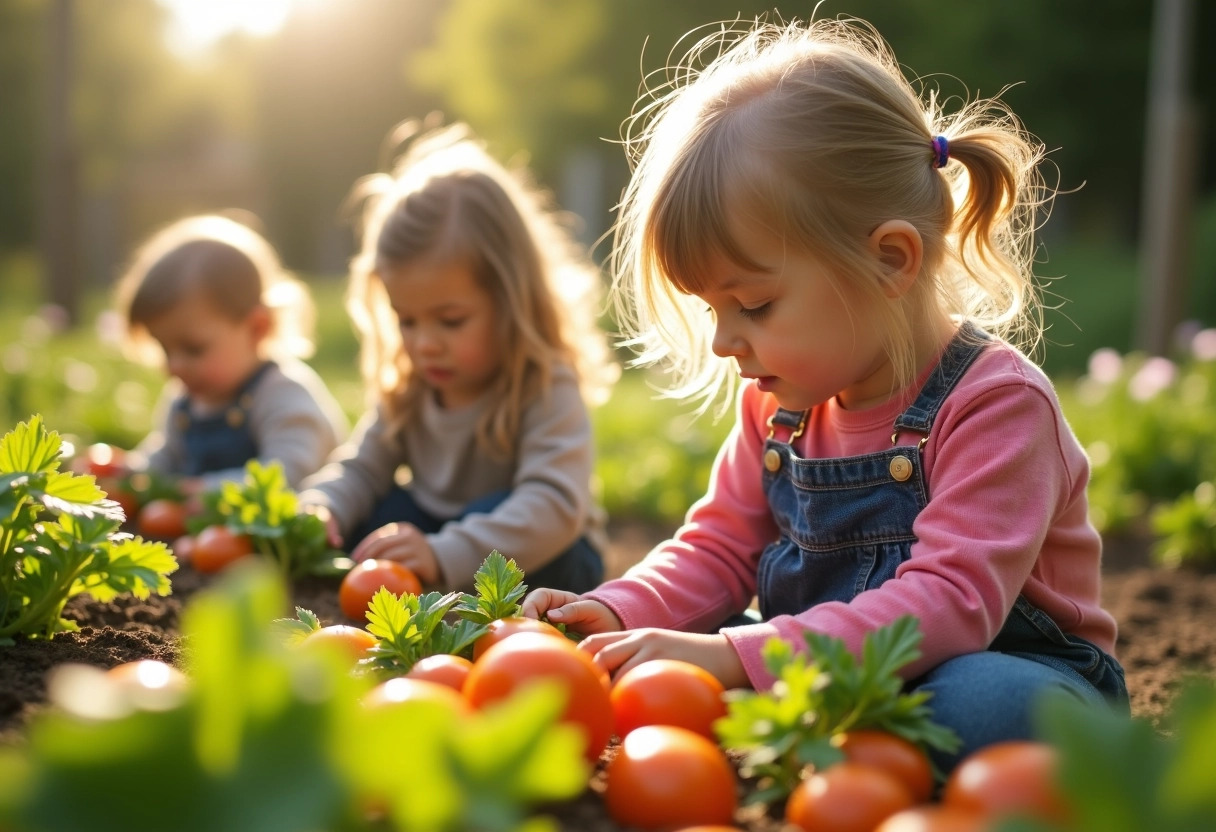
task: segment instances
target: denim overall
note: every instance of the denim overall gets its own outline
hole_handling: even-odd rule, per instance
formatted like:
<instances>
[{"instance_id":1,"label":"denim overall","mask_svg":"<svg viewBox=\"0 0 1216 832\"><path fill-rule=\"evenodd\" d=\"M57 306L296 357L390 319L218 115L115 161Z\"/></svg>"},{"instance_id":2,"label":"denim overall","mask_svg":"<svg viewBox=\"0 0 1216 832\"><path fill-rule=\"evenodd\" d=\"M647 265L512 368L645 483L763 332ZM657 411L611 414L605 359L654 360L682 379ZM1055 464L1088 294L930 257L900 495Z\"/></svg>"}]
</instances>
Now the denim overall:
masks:
<instances>
[{"instance_id":1,"label":"denim overall","mask_svg":"<svg viewBox=\"0 0 1216 832\"><path fill-rule=\"evenodd\" d=\"M452 518L439 518L421 509L407 488L394 485L373 511L372 515L348 538L348 550L352 550L362 539L384 525L395 522L409 522L426 534L437 533L447 522L460 520L471 514L491 512L511 494L507 490L482 497L468 504L459 516ZM584 536L544 566L528 573L525 577L528 586L532 588L545 587L580 593L588 592L598 586L603 578L604 566L600 551Z\"/></svg>"},{"instance_id":2,"label":"denim overall","mask_svg":"<svg viewBox=\"0 0 1216 832\"><path fill-rule=\"evenodd\" d=\"M183 438L185 458L181 474L185 476L198 476L206 473L244 467L247 461L258 457L258 447L249 427L249 413L253 403L252 391L264 374L273 366L273 362L265 362L252 373L237 390L232 403L222 410L202 416L191 414L188 396L182 395L172 403L170 419Z\"/></svg>"},{"instance_id":3,"label":"denim overall","mask_svg":"<svg viewBox=\"0 0 1216 832\"><path fill-rule=\"evenodd\" d=\"M807 414L780 409L774 414L764 452L763 486L781 536L762 553L758 569L758 602L763 619L800 613L822 602L846 602L894 577L898 566L910 557L914 520L929 499L921 452L942 404L991 336L966 324L967 337L955 336L912 405L895 419L891 449L848 458L802 459L793 454L790 443L801 434ZM906 684L908 690L929 690L934 722L954 728L964 742L956 755L934 754L934 760L945 772L970 751L996 741L1035 736L1033 712L1038 693L1060 688L1085 701L1107 701L1126 712L1128 699L1122 669L1115 659L1084 639L1064 633L1046 614L1019 596L1001 629L986 651L954 657ZM895 444L909 434L920 436L914 444Z\"/></svg>"}]
</instances>

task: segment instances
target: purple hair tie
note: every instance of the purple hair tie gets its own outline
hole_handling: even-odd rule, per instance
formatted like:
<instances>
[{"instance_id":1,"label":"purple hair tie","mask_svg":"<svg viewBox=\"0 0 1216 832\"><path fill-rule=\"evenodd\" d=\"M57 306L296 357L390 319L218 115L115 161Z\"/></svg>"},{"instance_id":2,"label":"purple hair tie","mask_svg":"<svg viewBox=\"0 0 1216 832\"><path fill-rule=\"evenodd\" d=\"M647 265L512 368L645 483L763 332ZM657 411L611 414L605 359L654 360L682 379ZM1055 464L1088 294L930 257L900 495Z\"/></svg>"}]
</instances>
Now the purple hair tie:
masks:
<instances>
[{"instance_id":1,"label":"purple hair tie","mask_svg":"<svg viewBox=\"0 0 1216 832\"><path fill-rule=\"evenodd\" d=\"M943 135L938 135L933 138L932 143L935 156L934 163L934 168L941 168L945 167L949 160L949 140Z\"/></svg>"}]
</instances>

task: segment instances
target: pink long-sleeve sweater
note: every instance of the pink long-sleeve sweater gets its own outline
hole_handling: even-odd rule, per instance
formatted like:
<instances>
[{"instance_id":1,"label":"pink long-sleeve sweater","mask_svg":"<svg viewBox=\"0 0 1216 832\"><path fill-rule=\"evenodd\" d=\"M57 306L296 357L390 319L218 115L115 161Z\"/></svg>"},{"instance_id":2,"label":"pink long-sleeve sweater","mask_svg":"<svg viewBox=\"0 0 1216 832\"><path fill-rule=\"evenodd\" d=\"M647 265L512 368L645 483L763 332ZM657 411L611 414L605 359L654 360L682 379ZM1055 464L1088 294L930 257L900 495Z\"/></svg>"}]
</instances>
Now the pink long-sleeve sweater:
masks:
<instances>
[{"instance_id":1,"label":"pink long-sleeve sweater","mask_svg":"<svg viewBox=\"0 0 1216 832\"><path fill-rule=\"evenodd\" d=\"M920 618L922 657L902 670L909 679L952 657L985 649L997 634L1019 594L1047 613L1064 632L1080 636L1113 655L1117 623L1100 605L1101 540L1087 517L1088 460L1062 414L1050 381L1036 366L1007 344L988 346L944 402L923 451L929 500L914 522L915 544L893 579L846 602L824 602L803 612L725 631L756 689L768 689L774 680L763 666L760 649L769 638L779 636L801 650L806 629L838 637L858 656L864 635L906 613ZM649 627L705 632L752 601L760 552L779 535L761 487L762 458L768 419L778 406L775 400L749 383L740 393L735 427L719 452L707 492L690 510L680 530L625 574L586 595L610 607L627 629ZM908 406L933 367L926 368L907 395L864 411L846 411L834 400L813 409L793 451L803 458L848 457L890 448L893 420ZM899 443L915 445L920 436L904 433Z\"/></svg>"}]
</instances>

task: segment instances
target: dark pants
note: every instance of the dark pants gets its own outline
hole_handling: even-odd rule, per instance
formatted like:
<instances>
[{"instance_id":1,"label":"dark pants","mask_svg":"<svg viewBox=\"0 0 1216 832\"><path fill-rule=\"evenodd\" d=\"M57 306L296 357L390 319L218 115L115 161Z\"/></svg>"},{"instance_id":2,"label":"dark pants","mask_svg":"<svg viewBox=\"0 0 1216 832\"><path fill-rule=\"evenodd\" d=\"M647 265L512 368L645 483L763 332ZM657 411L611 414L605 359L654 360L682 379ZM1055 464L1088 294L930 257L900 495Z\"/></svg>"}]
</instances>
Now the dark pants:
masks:
<instances>
[{"instance_id":1,"label":"dark pants","mask_svg":"<svg viewBox=\"0 0 1216 832\"><path fill-rule=\"evenodd\" d=\"M463 513L453 518L438 518L419 507L407 488L394 487L380 502L369 517L348 539L348 551L370 534L388 523L405 522L413 524L426 534L436 533L448 522L457 521L470 514L491 512L509 496L509 492L499 492L477 499L466 506ZM604 567L601 554L584 536L546 564L525 575L526 584L533 589L542 587L565 590L581 594L597 587L603 579ZM460 580L452 580L453 584L471 583L472 575ZM511 553L504 552L504 556L511 557Z\"/></svg>"}]
</instances>

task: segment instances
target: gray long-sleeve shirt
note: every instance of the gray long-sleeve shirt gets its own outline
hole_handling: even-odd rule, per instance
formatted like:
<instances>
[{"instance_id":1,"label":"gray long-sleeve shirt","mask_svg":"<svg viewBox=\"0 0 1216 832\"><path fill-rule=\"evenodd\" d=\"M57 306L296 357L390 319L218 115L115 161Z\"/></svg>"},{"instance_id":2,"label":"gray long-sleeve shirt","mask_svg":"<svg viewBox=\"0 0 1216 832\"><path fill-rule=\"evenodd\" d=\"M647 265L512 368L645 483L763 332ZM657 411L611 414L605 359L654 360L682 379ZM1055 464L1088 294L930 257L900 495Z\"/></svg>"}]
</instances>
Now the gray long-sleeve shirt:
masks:
<instances>
[{"instance_id":1,"label":"gray long-sleeve shirt","mask_svg":"<svg viewBox=\"0 0 1216 832\"><path fill-rule=\"evenodd\" d=\"M492 512L471 514L427 537L439 562L446 590L471 588L473 574L494 548L515 561L526 574L548 563L584 534L601 544L604 514L592 497L593 441L589 416L573 372L559 367L549 388L525 407L515 447L509 458L499 458L477 446L475 428L489 403L485 397L467 407L445 410L428 397L418 417L395 433L389 431L380 409L368 413L355 429L350 442L337 450L327 465L302 485L301 502L328 507L345 536L366 519L396 481L399 469L408 468L410 493L422 509L439 518L456 518L473 499L508 490L511 495Z\"/></svg>"},{"instance_id":2,"label":"gray long-sleeve shirt","mask_svg":"<svg viewBox=\"0 0 1216 832\"><path fill-rule=\"evenodd\" d=\"M265 372L249 392L248 426L258 450L257 459L264 464L281 462L288 485L294 487L324 464L329 455L347 435L349 428L344 412L315 371L304 362L280 359ZM155 424L163 426L143 439L135 450L145 457L147 470L169 474L182 474L185 464L185 447L181 431L170 416L172 402L183 393L181 385L172 379L165 387L156 408ZM200 478L206 489L216 488L224 481L240 481L244 475L244 467L204 473Z\"/></svg>"}]
</instances>

